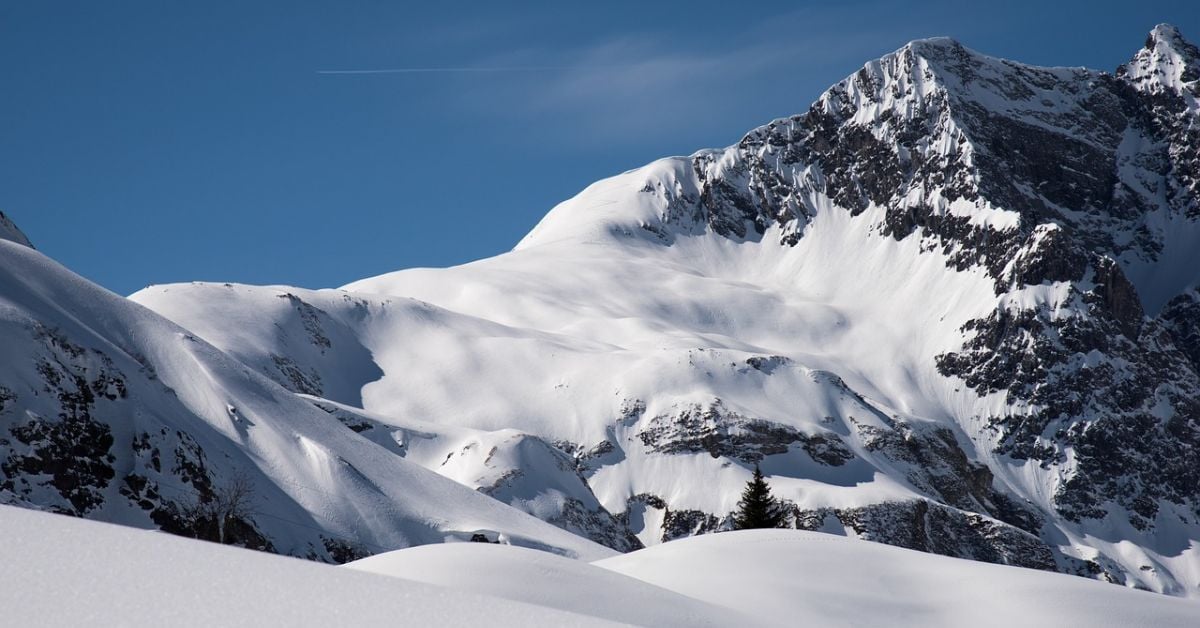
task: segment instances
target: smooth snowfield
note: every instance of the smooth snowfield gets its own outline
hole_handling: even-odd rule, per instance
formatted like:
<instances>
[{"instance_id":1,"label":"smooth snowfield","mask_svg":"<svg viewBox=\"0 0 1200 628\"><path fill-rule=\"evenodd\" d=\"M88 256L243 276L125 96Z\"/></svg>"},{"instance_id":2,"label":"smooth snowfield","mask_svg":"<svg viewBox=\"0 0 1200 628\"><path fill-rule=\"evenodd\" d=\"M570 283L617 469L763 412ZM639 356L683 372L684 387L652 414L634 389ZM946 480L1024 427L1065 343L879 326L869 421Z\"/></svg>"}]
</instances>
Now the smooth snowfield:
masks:
<instances>
[{"instance_id":1,"label":"smooth snowfield","mask_svg":"<svg viewBox=\"0 0 1200 628\"><path fill-rule=\"evenodd\" d=\"M374 556L347 564L348 568L410 579L502 598L586 614L616 621L655 626L706 627L750 625L758 622L753 613L744 614L643 582L639 579L545 552L512 546L475 543L455 543L415 547Z\"/></svg>"},{"instance_id":2,"label":"smooth snowfield","mask_svg":"<svg viewBox=\"0 0 1200 628\"><path fill-rule=\"evenodd\" d=\"M811 626L1114 626L1200 626L1200 604L1060 574L951 558L827 534L789 530L753 530L692 537L594 563L599 566L687 595L753 614L766 625Z\"/></svg>"},{"instance_id":3,"label":"smooth snowfield","mask_svg":"<svg viewBox=\"0 0 1200 628\"><path fill-rule=\"evenodd\" d=\"M348 570L301 560L174 537L165 534L0 506L0 528L7 544L0 565L0 604L3 608L3 624L13 626L428 626L438 625L505 626L602 626L614 624L596 618L432 585Z\"/></svg>"},{"instance_id":4,"label":"smooth snowfield","mask_svg":"<svg viewBox=\"0 0 1200 628\"><path fill-rule=\"evenodd\" d=\"M752 530L690 537L589 564L527 549L464 543L408 548L348 564L349 568L402 577L520 601L531 602L622 621L652 625L888 626L1196 626L1200 619L1200 604L1065 575L938 556L834 535L790 530Z\"/></svg>"}]
</instances>

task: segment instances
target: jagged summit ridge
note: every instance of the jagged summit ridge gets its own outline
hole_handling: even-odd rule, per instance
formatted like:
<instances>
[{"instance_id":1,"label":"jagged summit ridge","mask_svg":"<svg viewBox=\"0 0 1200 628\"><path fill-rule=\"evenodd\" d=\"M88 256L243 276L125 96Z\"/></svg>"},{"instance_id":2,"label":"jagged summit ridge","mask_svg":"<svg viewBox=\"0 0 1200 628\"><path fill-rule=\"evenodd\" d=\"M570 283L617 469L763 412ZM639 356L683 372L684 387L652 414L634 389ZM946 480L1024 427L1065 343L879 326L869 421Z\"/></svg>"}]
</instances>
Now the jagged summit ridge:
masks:
<instances>
[{"instance_id":1,"label":"jagged summit ridge","mask_svg":"<svg viewBox=\"0 0 1200 628\"><path fill-rule=\"evenodd\" d=\"M1150 33L1143 48L1137 52L1131 61L1118 69L1118 75L1132 83L1139 91L1152 92L1169 91L1185 98L1190 108L1195 109L1200 91L1200 49L1185 39L1175 26L1168 24L1159 24Z\"/></svg>"},{"instance_id":2,"label":"jagged summit ridge","mask_svg":"<svg viewBox=\"0 0 1200 628\"><path fill-rule=\"evenodd\" d=\"M859 70L825 92L805 113L777 120L751 131L735 146L662 161L646 169L642 189L653 198L618 205L587 193L555 209L517 246L520 250L542 242L628 233L647 233L667 244L679 236L709 232L738 239L770 238L794 246L820 206L827 201L857 214L872 206L887 213L880 232L900 239L917 232L951 253L954 266L982 266L996 280L998 290L1050 280L1082 279L1090 256L1112 257L1139 288L1145 310L1154 312L1195 277L1182 258L1196 224L1200 161L1191 110L1180 101L1137 91L1127 71L1114 74L1082 68L1042 68L981 55L948 38L915 41ZM1045 259L1037 268L1014 267L1011 259ZM1160 286L1164 275L1182 277L1182 283ZM1190 47L1172 29L1175 50Z\"/></svg>"}]
</instances>

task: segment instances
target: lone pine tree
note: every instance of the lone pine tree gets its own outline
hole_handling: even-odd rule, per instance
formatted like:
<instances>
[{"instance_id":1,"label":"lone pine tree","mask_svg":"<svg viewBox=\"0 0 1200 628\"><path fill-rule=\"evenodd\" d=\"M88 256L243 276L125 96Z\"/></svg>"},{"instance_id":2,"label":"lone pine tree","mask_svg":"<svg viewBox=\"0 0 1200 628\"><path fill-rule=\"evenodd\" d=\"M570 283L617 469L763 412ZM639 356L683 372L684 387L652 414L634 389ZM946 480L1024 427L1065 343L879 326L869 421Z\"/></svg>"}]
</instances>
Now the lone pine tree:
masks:
<instances>
[{"instance_id":1,"label":"lone pine tree","mask_svg":"<svg viewBox=\"0 0 1200 628\"><path fill-rule=\"evenodd\" d=\"M785 515L779 503L771 493L770 486L766 483L759 467L756 464L753 477L747 484L738 505L738 511L734 517L734 529L777 528L782 527L785 521Z\"/></svg>"}]
</instances>

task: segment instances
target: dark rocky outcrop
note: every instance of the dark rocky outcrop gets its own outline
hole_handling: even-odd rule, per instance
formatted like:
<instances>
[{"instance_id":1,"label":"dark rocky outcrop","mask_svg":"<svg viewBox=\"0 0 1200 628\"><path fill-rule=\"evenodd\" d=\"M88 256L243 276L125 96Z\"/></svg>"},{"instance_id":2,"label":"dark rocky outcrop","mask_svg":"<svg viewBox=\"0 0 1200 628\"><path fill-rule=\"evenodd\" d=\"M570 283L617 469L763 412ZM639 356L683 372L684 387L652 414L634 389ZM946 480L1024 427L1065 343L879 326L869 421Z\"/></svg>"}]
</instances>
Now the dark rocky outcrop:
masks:
<instances>
[{"instance_id":1,"label":"dark rocky outcrop","mask_svg":"<svg viewBox=\"0 0 1200 628\"><path fill-rule=\"evenodd\" d=\"M727 409L719 399L707 406L691 405L681 408L676 413L654 416L636 436L651 451L667 454L706 452L714 458L727 457L749 464L760 462L764 457L787 453L793 444L798 444L814 461L831 466L839 466L854 458L853 453L835 433L820 433L810 436L791 427L762 419L747 417Z\"/></svg>"},{"instance_id":2,"label":"dark rocky outcrop","mask_svg":"<svg viewBox=\"0 0 1200 628\"><path fill-rule=\"evenodd\" d=\"M1058 570L1054 550L1035 535L987 517L924 500L882 503L858 508L804 510L794 509L793 514L795 528L811 530L828 530L831 524L853 530L856 535L867 540L948 556L1050 571Z\"/></svg>"}]
</instances>

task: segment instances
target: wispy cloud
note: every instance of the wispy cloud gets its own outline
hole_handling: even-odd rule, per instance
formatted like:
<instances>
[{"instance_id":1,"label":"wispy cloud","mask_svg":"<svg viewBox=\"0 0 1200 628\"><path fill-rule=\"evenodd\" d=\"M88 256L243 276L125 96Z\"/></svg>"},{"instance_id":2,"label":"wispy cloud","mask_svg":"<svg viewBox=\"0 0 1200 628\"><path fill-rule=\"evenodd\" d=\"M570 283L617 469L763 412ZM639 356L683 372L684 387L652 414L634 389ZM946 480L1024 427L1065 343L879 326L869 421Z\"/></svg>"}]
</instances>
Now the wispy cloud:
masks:
<instances>
[{"instance_id":1,"label":"wispy cloud","mask_svg":"<svg viewBox=\"0 0 1200 628\"><path fill-rule=\"evenodd\" d=\"M615 39L585 47L556 51L553 57L568 60L562 70L506 80L491 87L491 97L485 100L471 96L461 105L480 114L526 117L560 127L563 135L578 142L610 144L676 137L736 139L736 134L773 117L803 111L824 87L854 70L856 62L841 43L815 36L803 40L781 39L697 50L672 47L647 37ZM533 59L540 56L536 50L522 55Z\"/></svg>"},{"instance_id":2,"label":"wispy cloud","mask_svg":"<svg viewBox=\"0 0 1200 628\"><path fill-rule=\"evenodd\" d=\"M528 66L526 67L417 67L366 69L335 69L315 70L316 74L325 75L357 75L390 74L448 73L474 73L541 72L562 69L562 67L546 66Z\"/></svg>"},{"instance_id":3,"label":"wispy cloud","mask_svg":"<svg viewBox=\"0 0 1200 628\"><path fill-rule=\"evenodd\" d=\"M450 66L333 69L317 71L321 74L428 74L463 75L463 81L437 84L438 96L473 119L503 122L506 128L531 130L514 135L534 141L553 140L586 147L663 141L696 148L694 142L733 142L738 134L771 118L801 112L829 85L856 70L872 54L882 54L899 45L892 13L880 0L866 0L854 8L873 19L848 23L844 9L809 8L759 21L723 39L692 39L687 32L643 32L597 40L506 48L505 53L476 55L467 64Z\"/></svg>"}]
</instances>

